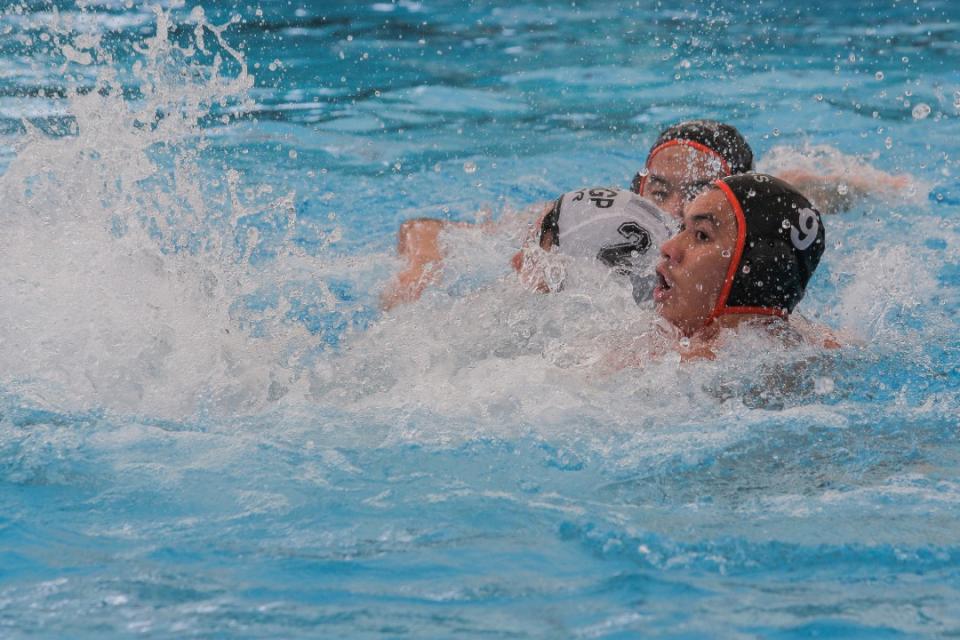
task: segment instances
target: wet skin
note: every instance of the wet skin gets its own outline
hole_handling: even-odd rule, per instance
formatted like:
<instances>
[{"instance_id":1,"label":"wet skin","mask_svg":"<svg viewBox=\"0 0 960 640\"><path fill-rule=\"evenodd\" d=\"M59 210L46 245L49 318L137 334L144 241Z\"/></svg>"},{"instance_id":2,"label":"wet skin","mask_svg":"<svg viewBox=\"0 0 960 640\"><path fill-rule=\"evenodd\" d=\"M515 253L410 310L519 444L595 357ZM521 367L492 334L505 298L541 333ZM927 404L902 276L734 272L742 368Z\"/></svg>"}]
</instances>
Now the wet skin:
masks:
<instances>
[{"instance_id":1,"label":"wet skin","mask_svg":"<svg viewBox=\"0 0 960 640\"><path fill-rule=\"evenodd\" d=\"M676 145L657 152L647 166L648 173L641 194L678 219L682 219L685 207L700 193L713 182L726 176L721 163L715 156L688 146Z\"/></svg>"},{"instance_id":2,"label":"wet skin","mask_svg":"<svg viewBox=\"0 0 960 640\"><path fill-rule=\"evenodd\" d=\"M724 195L719 189L708 189L686 207L680 232L661 246L661 259L657 267L659 284L654 291L654 298L659 314L677 327L683 335L692 335L706 326L722 289L737 237L737 225L734 211Z\"/></svg>"}]
</instances>

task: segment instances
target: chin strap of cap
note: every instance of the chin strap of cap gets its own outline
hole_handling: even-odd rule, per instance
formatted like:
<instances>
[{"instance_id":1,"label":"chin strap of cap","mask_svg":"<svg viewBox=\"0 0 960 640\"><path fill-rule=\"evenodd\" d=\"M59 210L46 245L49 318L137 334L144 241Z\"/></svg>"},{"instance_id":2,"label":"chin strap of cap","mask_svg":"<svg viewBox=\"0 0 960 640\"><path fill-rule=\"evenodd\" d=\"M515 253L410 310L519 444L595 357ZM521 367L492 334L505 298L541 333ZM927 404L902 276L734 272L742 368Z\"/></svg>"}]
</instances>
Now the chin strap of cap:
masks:
<instances>
[{"instance_id":1,"label":"chin strap of cap","mask_svg":"<svg viewBox=\"0 0 960 640\"><path fill-rule=\"evenodd\" d=\"M731 175L731 171L728 163L724 157L717 151L701 143L694 141L682 139L674 139L663 143L655 148L649 153L646 164L647 173L644 175L637 174L638 181L634 186L634 192L640 195L644 195L644 189L646 184L650 166L656 154L667 148L675 146L687 146L713 157L719 160L722 169L725 175Z\"/></svg>"},{"instance_id":2,"label":"chin strap of cap","mask_svg":"<svg viewBox=\"0 0 960 640\"><path fill-rule=\"evenodd\" d=\"M733 209L736 218L737 228L737 238L735 248L731 256L730 261L720 294L713 310L707 320L707 326L722 315L743 314L749 314L768 315L786 318L788 313L783 309L775 307L728 306L727 302L741 265L746 242L746 219L740 202L730 187L723 180L717 180L713 184L722 191Z\"/></svg>"}]
</instances>

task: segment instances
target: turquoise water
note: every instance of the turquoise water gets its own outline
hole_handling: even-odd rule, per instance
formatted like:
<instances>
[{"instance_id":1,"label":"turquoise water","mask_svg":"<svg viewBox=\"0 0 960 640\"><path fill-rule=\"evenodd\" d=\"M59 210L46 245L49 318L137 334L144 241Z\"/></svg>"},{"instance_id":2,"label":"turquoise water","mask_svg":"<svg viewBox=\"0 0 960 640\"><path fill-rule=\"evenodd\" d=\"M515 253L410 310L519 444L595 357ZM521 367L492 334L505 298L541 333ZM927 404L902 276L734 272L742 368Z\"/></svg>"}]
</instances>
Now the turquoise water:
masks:
<instances>
[{"instance_id":1,"label":"turquoise water","mask_svg":"<svg viewBox=\"0 0 960 640\"><path fill-rule=\"evenodd\" d=\"M128 6L121 2L25 3L4 7L0 22L0 309L0 632L3 637L675 637L947 637L960 634L960 448L958 444L960 212L960 7L948 2L851 2L828 8L723 1L679 11L660 3L463 3L422 1L340 5L285 3ZM648 330L652 316L617 282L590 279L555 296L529 296L510 277L508 259L523 235L523 209L590 182L627 185L662 126L689 117L720 117L742 129L767 171L810 166L851 180L878 170L912 177L899 190L882 190L827 220L828 251L800 311L846 336L839 352L778 348L750 335L712 362L681 365L668 356L619 373L606 372L597 356ZM377 299L394 270L397 223L420 216L507 220L495 232L451 232L444 280L419 303L384 316Z\"/></svg>"}]
</instances>

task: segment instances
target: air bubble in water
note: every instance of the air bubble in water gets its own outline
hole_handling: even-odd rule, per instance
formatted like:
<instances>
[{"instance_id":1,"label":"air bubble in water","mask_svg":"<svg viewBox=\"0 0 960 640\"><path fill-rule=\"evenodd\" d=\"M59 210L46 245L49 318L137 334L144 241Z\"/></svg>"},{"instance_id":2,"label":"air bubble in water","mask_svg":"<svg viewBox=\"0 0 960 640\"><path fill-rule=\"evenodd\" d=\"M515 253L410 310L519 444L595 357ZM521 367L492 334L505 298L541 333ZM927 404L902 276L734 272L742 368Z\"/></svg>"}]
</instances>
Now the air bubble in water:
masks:
<instances>
[{"instance_id":1,"label":"air bubble in water","mask_svg":"<svg viewBox=\"0 0 960 640\"><path fill-rule=\"evenodd\" d=\"M679 339L679 345L683 348L689 348L691 343L691 342L689 338L690 337L684 336Z\"/></svg>"},{"instance_id":2,"label":"air bubble in water","mask_svg":"<svg viewBox=\"0 0 960 640\"><path fill-rule=\"evenodd\" d=\"M641 177L645 177L649 175L649 169L646 167L642 167L638 172L638 173ZM960 96L960 93L958 93L958 96Z\"/></svg>"},{"instance_id":3,"label":"air bubble in water","mask_svg":"<svg viewBox=\"0 0 960 640\"><path fill-rule=\"evenodd\" d=\"M294 159L298 158L298 153L295 149L290 149L288 153L289 158Z\"/></svg>"},{"instance_id":4,"label":"air bubble in water","mask_svg":"<svg viewBox=\"0 0 960 640\"><path fill-rule=\"evenodd\" d=\"M779 129L778 128L774 128L772 132L772 134L774 137L778 137L780 134L781 133Z\"/></svg>"},{"instance_id":5,"label":"air bubble in water","mask_svg":"<svg viewBox=\"0 0 960 640\"><path fill-rule=\"evenodd\" d=\"M931 111L931 107L925 103L919 103L913 107L912 112L912 117L916 120L920 120L924 119L930 115Z\"/></svg>"},{"instance_id":6,"label":"air bubble in water","mask_svg":"<svg viewBox=\"0 0 960 640\"><path fill-rule=\"evenodd\" d=\"M788 229L791 227L791 223L788 219L784 219L781 224L781 225L783 229Z\"/></svg>"},{"instance_id":7,"label":"air bubble in water","mask_svg":"<svg viewBox=\"0 0 960 640\"><path fill-rule=\"evenodd\" d=\"M477 170L477 166L475 162L471 161L468 161L463 164L463 168L464 172L468 174L474 174Z\"/></svg>"},{"instance_id":8,"label":"air bubble in water","mask_svg":"<svg viewBox=\"0 0 960 640\"><path fill-rule=\"evenodd\" d=\"M721 252L722 257L727 258L731 257L731 251L726 249Z\"/></svg>"},{"instance_id":9,"label":"air bubble in water","mask_svg":"<svg viewBox=\"0 0 960 640\"><path fill-rule=\"evenodd\" d=\"M884 73L881 71L877 71L875 75L876 80L881 81L884 79Z\"/></svg>"},{"instance_id":10,"label":"air bubble in water","mask_svg":"<svg viewBox=\"0 0 960 640\"><path fill-rule=\"evenodd\" d=\"M893 144L893 142L892 137L888 137L885 139L884 144L885 148L889 150L890 149L892 148Z\"/></svg>"},{"instance_id":11,"label":"air bubble in water","mask_svg":"<svg viewBox=\"0 0 960 640\"><path fill-rule=\"evenodd\" d=\"M751 270L749 265L744 265L741 270L743 274L749 274Z\"/></svg>"},{"instance_id":12,"label":"air bubble in water","mask_svg":"<svg viewBox=\"0 0 960 640\"><path fill-rule=\"evenodd\" d=\"M818 102L822 102L824 98L825 97L821 94L816 94L815 96L815 100Z\"/></svg>"},{"instance_id":13,"label":"air bubble in water","mask_svg":"<svg viewBox=\"0 0 960 640\"><path fill-rule=\"evenodd\" d=\"M841 183L839 184L838 184L836 189L838 194L841 195L846 195L848 192L848 187L845 183Z\"/></svg>"}]
</instances>

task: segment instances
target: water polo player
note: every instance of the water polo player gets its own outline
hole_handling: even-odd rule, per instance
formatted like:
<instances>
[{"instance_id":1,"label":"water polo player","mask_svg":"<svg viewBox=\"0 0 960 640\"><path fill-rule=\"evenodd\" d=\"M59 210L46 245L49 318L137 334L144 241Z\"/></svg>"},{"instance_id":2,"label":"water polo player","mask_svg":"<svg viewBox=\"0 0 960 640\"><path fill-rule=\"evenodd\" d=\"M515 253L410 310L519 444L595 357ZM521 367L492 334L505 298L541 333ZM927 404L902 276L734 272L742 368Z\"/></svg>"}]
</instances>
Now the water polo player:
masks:
<instances>
[{"instance_id":1,"label":"water polo player","mask_svg":"<svg viewBox=\"0 0 960 640\"><path fill-rule=\"evenodd\" d=\"M512 264L523 282L533 290L544 292L560 290L564 283L566 265L573 261L597 261L630 278L635 299L639 301L651 295L655 277L653 268L661 246L676 230L672 218L649 201L627 190L601 187L594 187L566 193L548 206L529 234L522 249L513 256ZM439 248L439 233L445 227L430 220L419 220L402 227L400 253L411 259L409 267L398 275L382 299L385 308L419 296L423 288L440 275L434 267L442 258Z\"/></svg>"},{"instance_id":2,"label":"water polo player","mask_svg":"<svg viewBox=\"0 0 960 640\"><path fill-rule=\"evenodd\" d=\"M753 151L737 129L730 125L711 120L691 120L671 126L662 132L649 151L644 168L635 175L631 188L635 192L650 199L666 211L678 218L682 218L684 206L717 179L753 170Z\"/></svg>"},{"instance_id":3,"label":"water polo player","mask_svg":"<svg viewBox=\"0 0 960 640\"><path fill-rule=\"evenodd\" d=\"M821 215L806 198L786 182L766 174L746 174L719 179L687 206L680 232L662 245L654 297L659 314L674 325L682 336L697 342L694 347L708 348L720 329L734 327L745 321L786 321L804 295L807 284L819 262L825 247Z\"/></svg>"},{"instance_id":4,"label":"water polo player","mask_svg":"<svg viewBox=\"0 0 960 640\"><path fill-rule=\"evenodd\" d=\"M557 199L542 217L525 246L513 256L512 265L527 285L540 292L557 291L563 286L565 276L563 263L548 259L552 253L574 260L594 260L631 278L634 298L639 302L650 297L655 283L654 265L659 254L659 248L674 233L675 227L669 216L649 201L627 190L601 187L595 187L570 192Z\"/></svg>"},{"instance_id":5,"label":"water polo player","mask_svg":"<svg viewBox=\"0 0 960 640\"><path fill-rule=\"evenodd\" d=\"M683 207L716 179L754 171L754 155L751 148L739 131L731 125L711 120L700 119L681 122L664 130L650 149L644 168L635 175L632 185L634 191L652 200L665 210L679 218L683 217ZM835 213L849 209L871 194L899 197L914 183L908 175L892 175L877 169L857 158L845 155L832 147L824 146L806 150L815 157L809 157L795 149L781 146L773 149L763 163L775 168L774 173L794 186L796 190L805 194L822 213Z\"/></svg>"}]
</instances>

